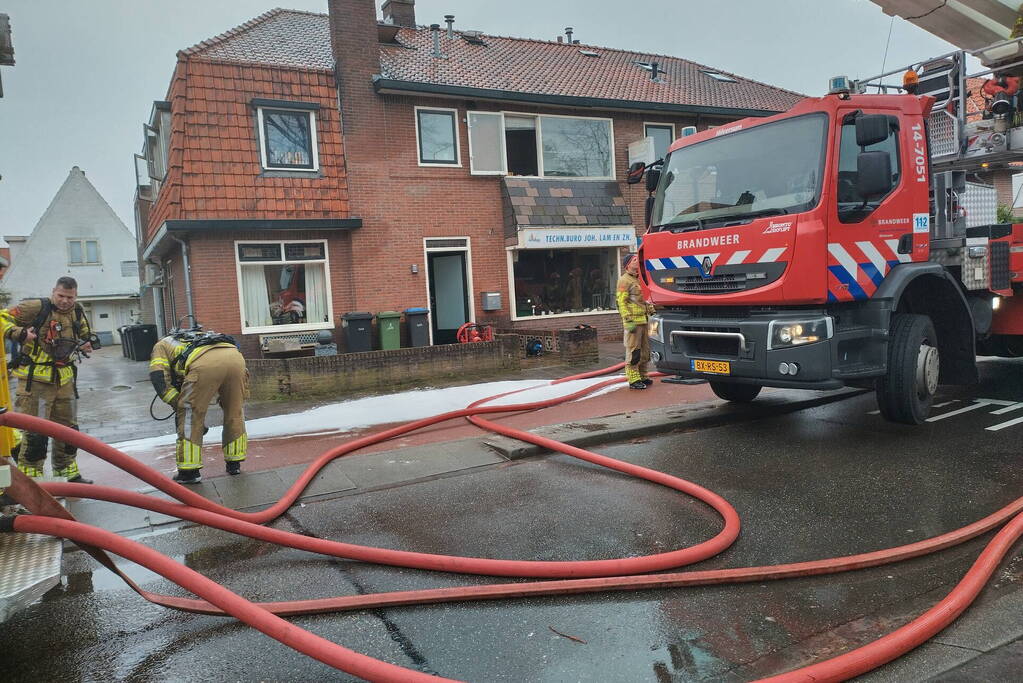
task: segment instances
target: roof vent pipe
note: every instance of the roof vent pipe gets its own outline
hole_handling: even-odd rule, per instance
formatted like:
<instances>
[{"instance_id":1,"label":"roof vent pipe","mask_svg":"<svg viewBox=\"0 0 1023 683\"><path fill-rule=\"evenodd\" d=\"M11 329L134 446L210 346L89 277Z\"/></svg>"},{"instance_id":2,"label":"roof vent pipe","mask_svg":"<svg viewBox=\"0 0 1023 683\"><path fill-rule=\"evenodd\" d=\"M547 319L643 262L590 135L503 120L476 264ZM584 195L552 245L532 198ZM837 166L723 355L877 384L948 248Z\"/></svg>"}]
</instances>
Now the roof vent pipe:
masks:
<instances>
[{"instance_id":1,"label":"roof vent pipe","mask_svg":"<svg viewBox=\"0 0 1023 683\"><path fill-rule=\"evenodd\" d=\"M573 28L571 27L566 27L565 29L565 33L567 38L567 42L572 45Z\"/></svg>"},{"instance_id":2,"label":"roof vent pipe","mask_svg":"<svg viewBox=\"0 0 1023 683\"><path fill-rule=\"evenodd\" d=\"M455 17L449 14L444 16L445 21L447 25L446 36L450 39L454 37L453 26L454 21Z\"/></svg>"},{"instance_id":3,"label":"roof vent pipe","mask_svg":"<svg viewBox=\"0 0 1023 683\"><path fill-rule=\"evenodd\" d=\"M652 62L650 71L651 75L651 80L657 81L659 72L659 66L658 62Z\"/></svg>"},{"instance_id":4,"label":"roof vent pipe","mask_svg":"<svg viewBox=\"0 0 1023 683\"><path fill-rule=\"evenodd\" d=\"M440 45L440 24L431 24L430 27L433 40L433 57L441 57L443 56Z\"/></svg>"}]
</instances>

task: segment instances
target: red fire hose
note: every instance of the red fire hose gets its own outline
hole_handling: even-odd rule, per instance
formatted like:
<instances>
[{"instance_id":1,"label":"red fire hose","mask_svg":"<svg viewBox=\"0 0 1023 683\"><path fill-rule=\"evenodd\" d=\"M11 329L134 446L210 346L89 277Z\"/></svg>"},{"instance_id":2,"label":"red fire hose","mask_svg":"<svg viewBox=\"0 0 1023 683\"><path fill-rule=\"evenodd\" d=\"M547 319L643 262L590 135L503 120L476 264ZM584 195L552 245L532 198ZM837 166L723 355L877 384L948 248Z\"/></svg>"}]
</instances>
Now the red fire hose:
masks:
<instances>
[{"instance_id":1,"label":"red fire hose","mask_svg":"<svg viewBox=\"0 0 1023 683\"><path fill-rule=\"evenodd\" d=\"M924 642L947 625L970 604L1023 529L1023 498L966 527L917 543L860 555L784 565L632 576L621 576L684 566L711 557L731 545L739 532L739 519L732 506L716 494L683 479L624 462L483 419L478 415L538 409L574 399L623 380L620 376L557 399L512 405L490 406L480 405L518 391L480 400L463 409L409 423L332 448L316 459L277 504L259 513L242 513L217 505L92 437L38 418L15 413L0 414L0 424L41 433L80 447L118 466L182 502L174 503L110 487L47 482L41 486L54 495L97 499L136 506L268 542L327 555L392 565L453 572L525 577L568 577L572 580L475 586L254 604L151 549L87 525L35 515L14 517L13 530L55 535L108 550L150 568L204 599L179 598L146 592L122 575L139 594L155 603L191 612L232 615L285 644L328 664L370 680L439 680L358 654L284 622L277 615L296 615L389 606L617 590L631 590L767 580L834 573L900 561L956 545L986 532L1016 516L991 542L967 575L949 596L922 617L872 644L827 661L770 679L779 681L840 680L871 670ZM319 471L333 459L374 443L455 417L465 417L480 427L657 483L694 496L714 508L724 519L724 528L711 539L692 547L644 557L576 562L546 562L455 557L368 547L309 537L260 526L288 509ZM566 378L554 383L598 376L622 368L616 367Z\"/></svg>"}]
</instances>

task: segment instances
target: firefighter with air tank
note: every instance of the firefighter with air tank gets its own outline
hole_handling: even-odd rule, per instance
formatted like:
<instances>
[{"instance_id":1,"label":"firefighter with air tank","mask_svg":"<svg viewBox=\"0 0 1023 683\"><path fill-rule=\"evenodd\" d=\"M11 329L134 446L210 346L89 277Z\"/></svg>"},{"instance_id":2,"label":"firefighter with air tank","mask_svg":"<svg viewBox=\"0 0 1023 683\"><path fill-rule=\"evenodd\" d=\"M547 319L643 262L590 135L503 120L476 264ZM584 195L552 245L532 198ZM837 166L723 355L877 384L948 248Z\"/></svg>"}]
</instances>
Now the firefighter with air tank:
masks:
<instances>
[{"instance_id":1,"label":"firefighter with air tank","mask_svg":"<svg viewBox=\"0 0 1023 683\"><path fill-rule=\"evenodd\" d=\"M12 308L0 310L0 329L5 337L21 346L13 355L10 371L19 380L14 408L19 412L44 418L77 430L77 359L98 347L98 340L93 333L82 307L77 301L77 282L73 277L60 277L48 298L25 299ZM20 470L28 476L35 478L44 476L44 464L47 453L48 439L45 435L32 433L22 435L16 433L14 453ZM53 474L76 483L93 483L81 476L76 459L77 447L55 440L53 444L52 461Z\"/></svg>"},{"instance_id":2,"label":"firefighter with air tank","mask_svg":"<svg viewBox=\"0 0 1023 683\"><path fill-rule=\"evenodd\" d=\"M224 415L222 444L227 473L237 475L248 450L244 419L243 404L248 392L248 374L245 362L232 337L211 331L203 332L200 325L188 329L178 329L157 342L152 351L149 369L151 382L159 398L174 408L177 431L176 454L177 472L173 479L179 483L197 484L201 479L203 437L206 431L206 414L213 397L217 398Z\"/></svg>"}]
</instances>

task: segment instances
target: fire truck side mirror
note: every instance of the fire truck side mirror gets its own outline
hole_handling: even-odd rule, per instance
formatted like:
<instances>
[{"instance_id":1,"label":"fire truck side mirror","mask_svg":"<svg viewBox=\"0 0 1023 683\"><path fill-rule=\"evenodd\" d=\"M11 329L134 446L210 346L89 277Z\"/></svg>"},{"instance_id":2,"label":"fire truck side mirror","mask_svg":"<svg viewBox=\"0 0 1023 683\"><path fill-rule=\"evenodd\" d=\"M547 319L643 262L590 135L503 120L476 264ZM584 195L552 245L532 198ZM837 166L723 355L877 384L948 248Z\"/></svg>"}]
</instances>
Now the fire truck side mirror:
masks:
<instances>
[{"instance_id":1,"label":"fire truck side mirror","mask_svg":"<svg viewBox=\"0 0 1023 683\"><path fill-rule=\"evenodd\" d=\"M888 138L890 130L890 120L888 116L881 114L863 115L857 116L855 123L857 146L864 147L882 142Z\"/></svg>"},{"instance_id":2,"label":"fire truck side mirror","mask_svg":"<svg viewBox=\"0 0 1023 683\"><path fill-rule=\"evenodd\" d=\"M640 161L632 164L627 172L626 181L628 185L638 184L643 178L644 173L646 169L646 164Z\"/></svg>"},{"instance_id":3,"label":"fire truck side mirror","mask_svg":"<svg viewBox=\"0 0 1023 683\"><path fill-rule=\"evenodd\" d=\"M857 154L857 192L864 200L885 195L892 189L892 175L891 160L889 154L883 151L867 151Z\"/></svg>"},{"instance_id":4,"label":"fire truck side mirror","mask_svg":"<svg viewBox=\"0 0 1023 683\"><path fill-rule=\"evenodd\" d=\"M660 168L655 167L647 170L646 177L646 188L648 192L654 192L656 189L660 180L661 172Z\"/></svg>"}]
</instances>

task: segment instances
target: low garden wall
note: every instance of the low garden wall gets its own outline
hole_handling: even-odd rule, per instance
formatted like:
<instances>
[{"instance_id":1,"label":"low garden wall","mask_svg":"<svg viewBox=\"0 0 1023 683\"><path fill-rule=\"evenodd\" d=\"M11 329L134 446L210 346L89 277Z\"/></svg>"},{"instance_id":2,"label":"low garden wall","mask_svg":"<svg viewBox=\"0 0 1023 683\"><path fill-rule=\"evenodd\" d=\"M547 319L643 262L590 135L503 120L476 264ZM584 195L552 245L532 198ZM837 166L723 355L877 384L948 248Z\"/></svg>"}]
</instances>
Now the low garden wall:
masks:
<instances>
[{"instance_id":1,"label":"low garden wall","mask_svg":"<svg viewBox=\"0 0 1023 683\"><path fill-rule=\"evenodd\" d=\"M265 400L296 398L336 397L359 391L420 385L438 380L467 379L518 370L524 355L518 337L511 335L499 335L494 342L443 345L320 356L273 359L251 359L247 361L252 399Z\"/></svg>"}]
</instances>

